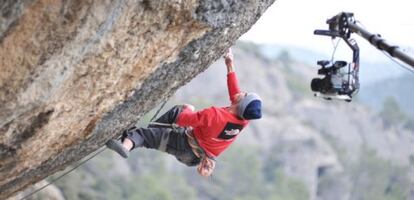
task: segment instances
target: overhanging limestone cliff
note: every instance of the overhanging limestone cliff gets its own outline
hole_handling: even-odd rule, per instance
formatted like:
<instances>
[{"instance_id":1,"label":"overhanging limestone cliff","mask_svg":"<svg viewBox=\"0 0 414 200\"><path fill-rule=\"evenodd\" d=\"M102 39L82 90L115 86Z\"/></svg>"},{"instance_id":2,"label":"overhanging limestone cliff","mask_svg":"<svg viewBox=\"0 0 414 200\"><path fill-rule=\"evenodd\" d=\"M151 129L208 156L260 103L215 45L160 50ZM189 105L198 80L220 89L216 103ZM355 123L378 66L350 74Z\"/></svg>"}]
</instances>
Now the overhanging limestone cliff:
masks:
<instances>
[{"instance_id":1,"label":"overhanging limestone cliff","mask_svg":"<svg viewBox=\"0 0 414 200\"><path fill-rule=\"evenodd\" d=\"M213 62L242 34L248 30L274 0L244 0L207 0L203 1L191 0L155 1L143 0L107 0L103 1L83 0L4 0L0 8L0 200L84 157L104 144L107 140L134 123L145 113L172 94Z\"/></svg>"}]
</instances>

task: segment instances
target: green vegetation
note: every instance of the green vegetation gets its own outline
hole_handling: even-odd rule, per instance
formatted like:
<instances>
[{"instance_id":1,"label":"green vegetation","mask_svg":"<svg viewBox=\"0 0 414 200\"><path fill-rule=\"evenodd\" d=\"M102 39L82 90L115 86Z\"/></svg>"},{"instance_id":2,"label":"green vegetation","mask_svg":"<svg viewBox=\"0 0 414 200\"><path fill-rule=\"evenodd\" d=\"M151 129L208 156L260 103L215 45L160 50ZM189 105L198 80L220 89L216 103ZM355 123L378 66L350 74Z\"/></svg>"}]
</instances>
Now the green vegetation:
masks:
<instances>
[{"instance_id":1,"label":"green vegetation","mask_svg":"<svg viewBox=\"0 0 414 200\"><path fill-rule=\"evenodd\" d=\"M276 60L277 61L281 62L283 67L282 71L287 82L288 87L292 92L295 96L300 98L310 91L310 88L308 83L304 80L303 76L299 74L292 69L292 63L294 63L294 61L290 54L287 50L282 50L277 57Z\"/></svg>"},{"instance_id":2,"label":"green vegetation","mask_svg":"<svg viewBox=\"0 0 414 200\"><path fill-rule=\"evenodd\" d=\"M284 151L294 151L296 147L291 145L280 143L282 144L275 144L270 151L271 153L266 156L264 165L263 174L264 172L266 183L270 184L269 199L276 200L296 200L309 199L309 193L308 189L304 183L300 180L288 176L283 173L284 162L283 157Z\"/></svg>"},{"instance_id":3,"label":"green vegetation","mask_svg":"<svg viewBox=\"0 0 414 200\"><path fill-rule=\"evenodd\" d=\"M348 155L346 150L339 145L334 138L327 134L321 133L334 149L343 168L343 172L328 173L319 177L318 185L318 189L327 193L331 193L330 197L335 196L336 191L350 193L350 199L371 200L371 199L382 200L388 200L407 199L410 192L410 181L407 176L408 172L408 166L403 167L395 164L390 161L380 158L375 151L364 145L360 147L358 155L350 156ZM356 161L352 159L356 157ZM319 194L323 196L325 194Z\"/></svg>"},{"instance_id":4,"label":"green vegetation","mask_svg":"<svg viewBox=\"0 0 414 200\"><path fill-rule=\"evenodd\" d=\"M400 123L402 120L403 122L406 118L406 115L402 112L398 104L394 98L392 97L387 97L384 102L382 111L380 113L381 117L387 121L389 123L387 124Z\"/></svg>"},{"instance_id":5,"label":"green vegetation","mask_svg":"<svg viewBox=\"0 0 414 200\"><path fill-rule=\"evenodd\" d=\"M411 130L414 130L414 119L409 118L401 109L397 101L392 97L387 97L384 102L383 105L382 111L380 112L380 116L384 119L385 125L388 127L392 125L393 124L401 124L405 127Z\"/></svg>"},{"instance_id":6,"label":"green vegetation","mask_svg":"<svg viewBox=\"0 0 414 200\"><path fill-rule=\"evenodd\" d=\"M309 199L309 196L308 191L305 184L299 180L294 179L285 175L281 172L276 172L275 176L277 180L273 186L269 199L276 200L302 200Z\"/></svg>"},{"instance_id":7,"label":"green vegetation","mask_svg":"<svg viewBox=\"0 0 414 200\"><path fill-rule=\"evenodd\" d=\"M302 97L311 90L308 84L304 82L305 81L301 78L299 78L290 74L286 74L287 83L290 90L296 95L300 97Z\"/></svg>"},{"instance_id":8,"label":"green vegetation","mask_svg":"<svg viewBox=\"0 0 414 200\"><path fill-rule=\"evenodd\" d=\"M404 167L394 164L390 161L379 158L374 151L365 146L361 147L357 160L351 160L346 155L344 150L334 143L334 138L327 139L337 152L338 158L341 162L344 168L344 172L322 175L319 179L318 187L321 191L330 192L337 190L349 190L350 194L350 199L371 200L371 199L382 200L389 200L406 199L410 191L410 182L407 176L408 171L408 167ZM350 181L350 185L346 184L346 180Z\"/></svg>"},{"instance_id":9,"label":"green vegetation","mask_svg":"<svg viewBox=\"0 0 414 200\"><path fill-rule=\"evenodd\" d=\"M284 74L286 79L288 88L292 91L292 93L299 97L303 97L306 94L310 92L310 89L309 84L304 81L304 79L296 74L291 70L288 69L290 68L286 68L286 70L284 70Z\"/></svg>"},{"instance_id":10,"label":"green vegetation","mask_svg":"<svg viewBox=\"0 0 414 200\"><path fill-rule=\"evenodd\" d=\"M98 156L89 163L81 167L64 178L55 183L63 192L64 196L68 199L134 199L138 200L143 199L156 199L163 200L186 199L196 199L196 193L186 181L184 176L179 175L169 172L166 168L165 159L157 152L153 151L145 152L141 160L137 156L132 156L130 163L124 162L118 163L120 158L114 158L115 155L108 151ZM112 168L108 169L108 163L112 163ZM132 161L143 162L138 164ZM119 169L114 165L118 165ZM125 168L130 170L125 171Z\"/></svg>"},{"instance_id":11,"label":"green vegetation","mask_svg":"<svg viewBox=\"0 0 414 200\"><path fill-rule=\"evenodd\" d=\"M368 200L372 199L381 200L388 200L407 199L409 192L409 181L407 175L407 168L394 165L389 161L383 160L376 156L375 152L366 148L362 148L362 151L358 163L354 163L349 167L352 184L351 199L355 199Z\"/></svg>"},{"instance_id":12,"label":"green vegetation","mask_svg":"<svg viewBox=\"0 0 414 200\"><path fill-rule=\"evenodd\" d=\"M107 151L93 159L67 176L55 183L60 188L67 199L132 199L137 200L152 199L163 200L184 199L188 200L201 198L231 200L235 199L240 200L277 200L281 199L290 200L296 200L307 199L308 193L304 184L300 181L286 176L277 166L264 168L265 161L261 160L259 156L259 148L252 146L240 146L234 145L217 161L217 168L211 179L205 179L196 175L196 168L189 168L173 160L172 162L173 168L167 168L167 162L171 156L152 150L135 151L127 162ZM270 180L265 178L268 173L274 174L274 179Z\"/></svg>"},{"instance_id":13,"label":"green vegetation","mask_svg":"<svg viewBox=\"0 0 414 200\"><path fill-rule=\"evenodd\" d=\"M279 54L276 59L282 62L283 66L284 66L289 69L290 69L292 64L293 60L288 50L282 50Z\"/></svg>"}]
</instances>

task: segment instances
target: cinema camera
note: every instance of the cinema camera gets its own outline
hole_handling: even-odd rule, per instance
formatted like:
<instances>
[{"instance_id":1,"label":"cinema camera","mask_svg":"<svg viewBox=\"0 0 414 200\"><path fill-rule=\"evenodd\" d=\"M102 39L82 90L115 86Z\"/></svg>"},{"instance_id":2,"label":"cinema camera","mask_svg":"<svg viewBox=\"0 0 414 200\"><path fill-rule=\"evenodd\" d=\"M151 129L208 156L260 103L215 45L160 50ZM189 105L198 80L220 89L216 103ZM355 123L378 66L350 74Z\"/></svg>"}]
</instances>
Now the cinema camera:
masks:
<instances>
[{"instance_id":1,"label":"cinema camera","mask_svg":"<svg viewBox=\"0 0 414 200\"><path fill-rule=\"evenodd\" d=\"M311 89L315 92L315 96L329 100L336 99L343 100L350 102L355 91L359 90L359 80L358 76L359 68L359 48L355 40L350 37L351 33L346 25L354 22L353 15L348 13L342 13L328 20L329 30L315 30L313 34L318 35L329 36L333 39L339 37L344 40L351 49L353 54L352 60L349 64L345 61L332 61L323 60L317 61L317 65L321 66L317 74L325 76L322 78L314 78L311 82Z\"/></svg>"}]
</instances>

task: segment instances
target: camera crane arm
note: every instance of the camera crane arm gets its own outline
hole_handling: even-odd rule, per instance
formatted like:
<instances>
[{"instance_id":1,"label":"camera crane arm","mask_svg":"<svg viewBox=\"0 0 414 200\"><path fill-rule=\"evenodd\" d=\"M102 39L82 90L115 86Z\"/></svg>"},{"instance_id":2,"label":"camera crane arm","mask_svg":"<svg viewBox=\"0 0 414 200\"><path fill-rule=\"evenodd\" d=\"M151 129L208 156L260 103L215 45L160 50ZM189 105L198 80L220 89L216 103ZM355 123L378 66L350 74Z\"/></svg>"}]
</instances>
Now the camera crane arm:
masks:
<instances>
[{"instance_id":1,"label":"camera crane arm","mask_svg":"<svg viewBox=\"0 0 414 200\"><path fill-rule=\"evenodd\" d=\"M327 20L327 22L329 25L329 31L332 37L340 37L346 40L350 37L351 33L355 33L362 37L369 42L378 49L386 52L391 56L397 58L405 63L409 65L414 69L414 58L410 55L401 50L399 46L392 45L387 42L378 34L372 34L357 24L354 18L354 14L352 13L343 12ZM321 30L316 30L315 34L321 33Z\"/></svg>"},{"instance_id":2,"label":"camera crane arm","mask_svg":"<svg viewBox=\"0 0 414 200\"><path fill-rule=\"evenodd\" d=\"M397 58L410 66L414 69L414 58L401 50L398 46L390 45L378 34L372 34L357 24L352 13L342 12L326 21L329 26L329 30L315 30L314 35L330 36L333 40L337 37L343 39L352 50L353 54L352 61L348 66L348 73L341 73L340 70L346 65L346 61L331 61L333 62L322 60L316 63L322 67L318 71L318 75L324 75L324 78L316 78L312 79L311 86L312 91L316 92L315 95L328 100L335 99L344 100L350 102L355 91L359 91L359 48L355 40L351 38L351 34L355 33L367 40L378 49L386 52L391 56Z\"/></svg>"}]
</instances>

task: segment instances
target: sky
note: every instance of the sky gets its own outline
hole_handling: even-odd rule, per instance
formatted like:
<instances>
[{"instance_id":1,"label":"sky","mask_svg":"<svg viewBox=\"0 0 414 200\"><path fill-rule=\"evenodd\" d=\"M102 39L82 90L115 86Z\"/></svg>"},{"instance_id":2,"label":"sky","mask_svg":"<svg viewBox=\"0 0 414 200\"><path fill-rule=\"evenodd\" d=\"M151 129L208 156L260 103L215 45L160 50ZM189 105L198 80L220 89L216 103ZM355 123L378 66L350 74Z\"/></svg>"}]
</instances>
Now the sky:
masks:
<instances>
[{"instance_id":1,"label":"sky","mask_svg":"<svg viewBox=\"0 0 414 200\"><path fill-rule=\"evenodd\" d=\"M312 35L315 29L327 29L326 20L343 11L348 12L353 12L356 20L362 23L365 29L371 33L380 34L385 40L391 44L396 45L407 51L410 55L414 55L414 13L412 9L414 6L414 0L395 0L391 1L387 0L276 0L274 4L269 8L252 28L245 34L241 38L241 40L250 41L261 44L273 44L292 45L300 47L304 47L327 55L331 55L333 50L333 45L332 41L329 37ZM361 50L361 59L372 61L390 60L385 55L372 46L364 39L354 34L353 36L356 40ZM349 49L344 42L340 42L337 51L337 55L351 55Z\"/></svg>"}]
</instances>

